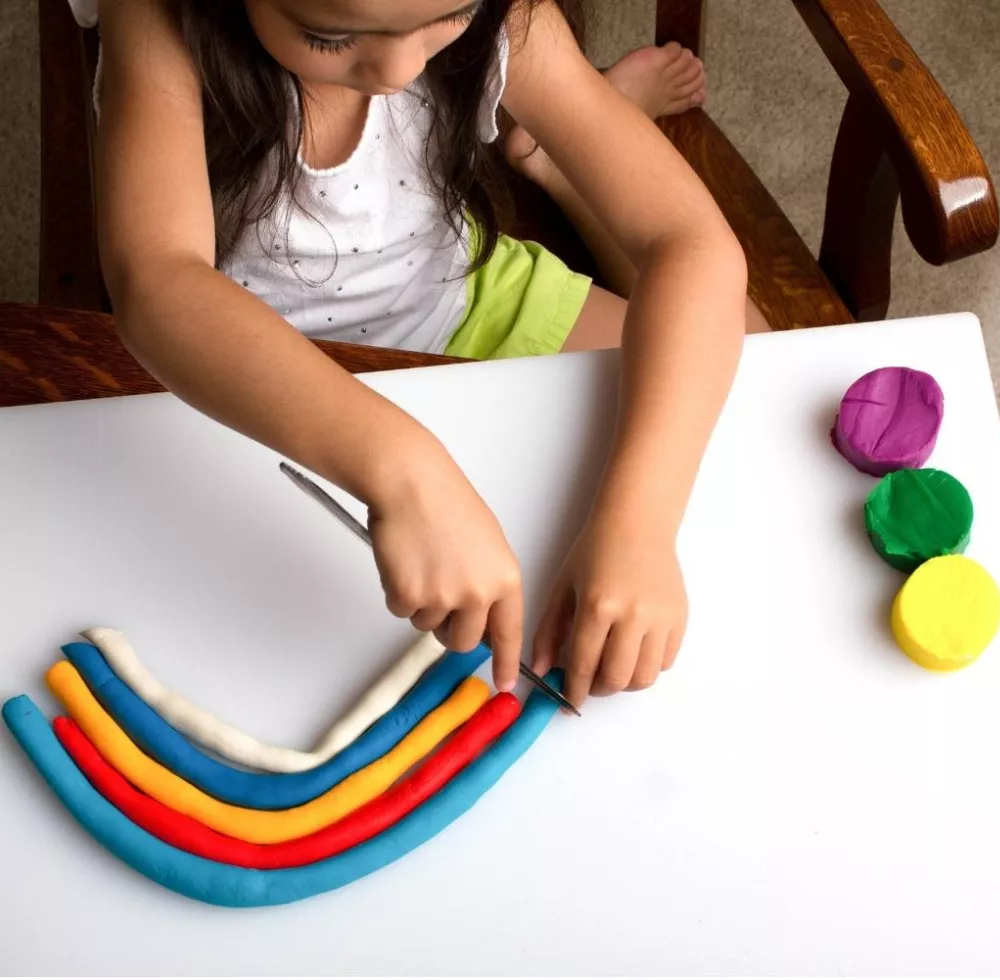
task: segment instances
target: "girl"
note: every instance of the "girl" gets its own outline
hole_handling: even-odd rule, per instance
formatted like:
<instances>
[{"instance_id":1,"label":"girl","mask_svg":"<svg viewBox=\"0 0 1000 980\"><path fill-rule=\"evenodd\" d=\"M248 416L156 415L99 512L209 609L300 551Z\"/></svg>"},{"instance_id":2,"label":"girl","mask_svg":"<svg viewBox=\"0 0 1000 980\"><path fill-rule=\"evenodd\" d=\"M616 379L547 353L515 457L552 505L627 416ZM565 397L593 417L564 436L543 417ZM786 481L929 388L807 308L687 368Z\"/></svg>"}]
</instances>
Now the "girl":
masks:
<instances>
[{"instance_id":1,"label":"girl","mask_svg":"<svg viewBox=\"0 0 1000 980\"><path fill-rule=\"evenodd\" d=\"M146 368L188 403L329 479L366 503L388 609L459 651L472 649L490 628L497 688L513 687L522 644L522 599L519 566L495 518L432 433L319 353L309 335L483 358L622 346L622 383L616 439L588 520L561 569L534 643L534 669L545 672L565 647L568 699L648 687L675 656L685 627L686 599L674 542L702 454L730 386L747 322L744 255L709 194L644 113L587 63L553 0L100 0L103 58L97 150L97 189L102 267L123 341ZM518 124L507 150L573 217L628 302L592 286L538 246L501 237L485 187L501 104ZM702 97L701 65L675 45L639 53L618 68L618 85L651 113L685 108Z\"/></svg>"}]
</instances>

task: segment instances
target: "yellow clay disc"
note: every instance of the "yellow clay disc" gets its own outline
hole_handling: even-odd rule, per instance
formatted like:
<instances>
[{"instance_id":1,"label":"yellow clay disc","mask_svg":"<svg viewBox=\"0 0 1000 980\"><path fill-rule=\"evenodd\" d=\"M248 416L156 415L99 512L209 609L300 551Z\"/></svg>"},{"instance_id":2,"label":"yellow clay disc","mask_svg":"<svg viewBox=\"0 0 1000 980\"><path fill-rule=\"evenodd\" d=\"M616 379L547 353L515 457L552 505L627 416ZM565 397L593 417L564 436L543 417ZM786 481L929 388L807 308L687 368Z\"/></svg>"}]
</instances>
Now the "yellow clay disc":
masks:
<instances>
[{"instance_id":1,"label":"yellow clay disc","mask_svg":"<svg viewBox=\"0 0 1000 980\"><path fill-rule=\"evenodd\" d=\"M915 571L896 596L891 613L891 626L899 646L915 662L929 670L946 671L959 669L972 663L987 647L1000 626L1000 591L990 574L979 564L965 556L951 555L928 560Z\"/></svg>"}]
</instances>

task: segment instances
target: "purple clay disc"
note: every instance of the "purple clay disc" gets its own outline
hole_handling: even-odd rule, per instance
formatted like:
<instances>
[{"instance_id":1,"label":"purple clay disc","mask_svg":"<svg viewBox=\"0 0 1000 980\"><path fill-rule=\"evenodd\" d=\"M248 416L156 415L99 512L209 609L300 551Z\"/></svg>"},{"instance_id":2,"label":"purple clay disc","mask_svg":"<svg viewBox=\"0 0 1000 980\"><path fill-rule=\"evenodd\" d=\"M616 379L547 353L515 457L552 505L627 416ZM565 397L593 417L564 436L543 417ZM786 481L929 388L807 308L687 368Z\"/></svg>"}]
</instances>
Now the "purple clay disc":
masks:
<instances>
[{"instance_id":1,"label":"purple clay disc","mask_svg":"<svg viewBox=\"0 0 1000 980\"><path fill-rule=\"evenodd\" d=\"M927 373L903 367L887 367L870 372L851 385L842 401L833 434L834 444L843 456L862 472L879 477L903 468L914 469L921 467L929 458L935 446L943 415L943 394L937 382Z\"/></svg>"}]
</instances>

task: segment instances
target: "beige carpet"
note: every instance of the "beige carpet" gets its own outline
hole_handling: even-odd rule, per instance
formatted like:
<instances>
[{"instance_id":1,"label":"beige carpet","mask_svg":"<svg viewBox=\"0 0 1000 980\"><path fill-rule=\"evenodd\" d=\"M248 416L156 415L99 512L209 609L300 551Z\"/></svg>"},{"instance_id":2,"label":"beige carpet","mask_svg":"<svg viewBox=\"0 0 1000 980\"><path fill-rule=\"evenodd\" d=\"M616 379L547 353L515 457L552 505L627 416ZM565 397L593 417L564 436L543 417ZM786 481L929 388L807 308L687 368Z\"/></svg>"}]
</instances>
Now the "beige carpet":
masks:
<instances>
[{"instance_id":1,"label":"beige carpet","mask_svg":"<svg viewBox=\"0 0 1000 980\"><path fill-rule=\"evenodd\" d=\"M829 161L846 92L789 0L710 0L705 58L709 77L709 111L762 179L814 252L819 248ZM997 181L1000 171L1000 0L975 0L969 4L947 0L882 0L882 5L960 111ZM890 317L970 310L983 322L995 381L1000 393L1000 249L938 269L927 264L913 251L901 222L897 222ZM591 55L597 64L606 64L627 49L651 40L655 0L591 0Z\"/></svg>"},{"instance_id":2,"label":"beige carpet","mask_svg":"<svg viewBox=\"0 0 1000 980\"><path fill-rule=\"evenodd\" d=\"M846 93L788 0L710 0L706 57L710 83L709 111L748 160L814 250L819 243L828 164ZM36 0L0 0L0 299L34 300L37 272L38 86ZM883 5L960 110L993 171L1000 171L1000 0L883 0ZM914 253L900 224L897 230L891 317L971 309L981 318L986 332L995 378L1000 379L1000 250L939 269L928 266ZM626 49L651 41L654 0L589 0L591 55L597 64L607 64Z\"/></svg>"}]
</instances>

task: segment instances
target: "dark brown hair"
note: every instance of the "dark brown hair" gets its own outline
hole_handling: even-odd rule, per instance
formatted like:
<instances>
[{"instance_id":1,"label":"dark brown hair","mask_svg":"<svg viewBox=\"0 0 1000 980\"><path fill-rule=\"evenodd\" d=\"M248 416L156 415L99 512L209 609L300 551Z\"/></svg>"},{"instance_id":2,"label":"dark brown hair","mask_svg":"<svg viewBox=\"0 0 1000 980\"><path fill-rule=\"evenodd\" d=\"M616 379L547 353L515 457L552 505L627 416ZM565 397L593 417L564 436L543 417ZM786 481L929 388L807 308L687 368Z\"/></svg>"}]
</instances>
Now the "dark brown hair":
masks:
<instances>
[{"instance_id":1,"label":"dark brown hair","mask_svg":"<svg viewBox=\"0 0 1000 980\"><path fill-rule=\"evenodd\" d=\"M295 190L297 152L302 137L303 93L299 79L276 62L261 45L246 15L244 0L170 0L183 39L200 74L203 90L205 141L216 228L216 259L220 264L229 255L246 227L272 215L285 189ZM439 193L449 223L458 231L465 212L480 227L480 249L472 267L479 266L492 252L499 236L498 221L488 188L496 181L497 152L479 140L477 121L501 30L511 9L522 3L527 11L538 0L485 0L465 32L427 64L425 77L435 114L427 157L429 174Z\"/></svg>"}]
</instances>

